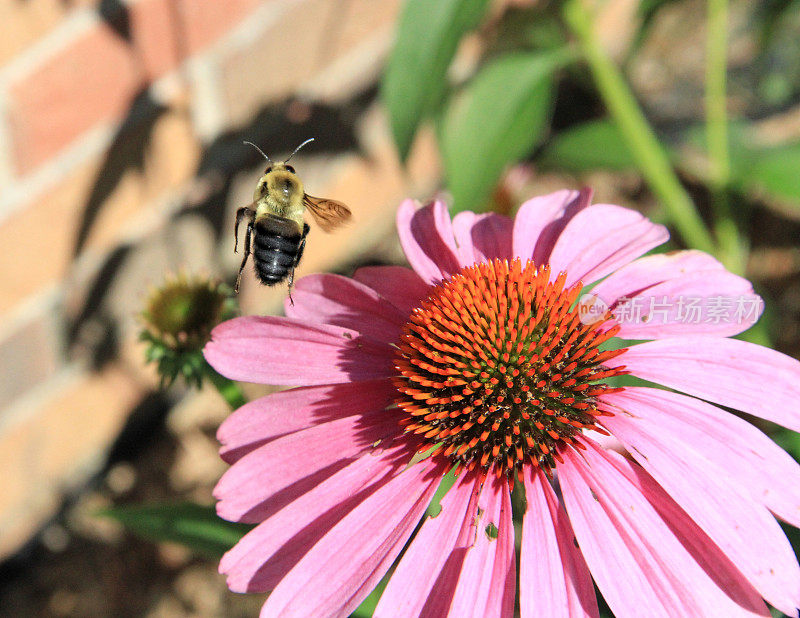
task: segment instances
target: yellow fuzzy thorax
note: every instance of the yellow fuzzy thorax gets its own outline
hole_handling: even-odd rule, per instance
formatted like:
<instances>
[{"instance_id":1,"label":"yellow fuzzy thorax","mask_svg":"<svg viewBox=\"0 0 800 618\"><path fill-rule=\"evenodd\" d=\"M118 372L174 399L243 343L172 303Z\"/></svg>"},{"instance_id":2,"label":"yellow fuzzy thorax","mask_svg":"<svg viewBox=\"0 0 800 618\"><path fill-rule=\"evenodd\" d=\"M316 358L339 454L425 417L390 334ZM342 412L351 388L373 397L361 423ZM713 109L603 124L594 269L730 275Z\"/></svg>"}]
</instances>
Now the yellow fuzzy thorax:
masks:
<instances>
[{"instance_id":1,"label":"yellow fuzzy thorax","mask_svg":"<svg viewBox=\"0 0 800 618\"><path fill-rule=\"evenodd\" d=\"M295 221L301 229L304 222L303 218L304 206L303 202L304 192L303 183L297 175L287 170L283 162L273 165L260 179L254 193L254 200L256 204L256 221L267 216L277 216Z\"/></svg>"}]
</instances>

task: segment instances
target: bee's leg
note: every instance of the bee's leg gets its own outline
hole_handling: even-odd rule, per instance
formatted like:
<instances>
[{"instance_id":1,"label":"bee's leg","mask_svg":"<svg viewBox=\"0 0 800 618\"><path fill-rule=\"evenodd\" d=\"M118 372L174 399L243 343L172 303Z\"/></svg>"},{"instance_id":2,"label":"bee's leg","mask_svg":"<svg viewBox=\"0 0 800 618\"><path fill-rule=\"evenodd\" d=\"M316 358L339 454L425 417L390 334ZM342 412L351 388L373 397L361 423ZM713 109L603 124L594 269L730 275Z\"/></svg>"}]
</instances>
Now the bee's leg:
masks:
<instances>
[{"instance_id":1,"label":"bee's leg","mask_svg":"<svg viewBox=\"0 0 800 618\"><path fill-rule=\"evenodd\" d=\"M310 229L309 224L304 224L302 236L298 248L297 255L288 276L288 292L290 303L293 306L294 305L291 293L294 277L295 268L299 263L303 253L306 242L306 238Z\"/></svg>"},{"instance_id":2,"label":"bee's leg","mask_svg":"<svg viewBox=\"0 0 800 618\"><path fill-rule=\"evenodd\" d=\"M237 210L236 215L236 219L234 232L235 238L235 245L234 252L237 253L238 243L238 230L240 226L241 220L245 217L251 217L251 225L252 223L252 217L254 216L255 212L248 207L242 207Z\"/></svg>"},{"instance_id":3,"label":"bee's leg","mask_svg":"<svg viewBox=\"0 0 800 618\"><path fill-rule=\"evenodd\" d=\"M294 306L294 304L291 292L292 290L294 275L294 268L292 268L289 273L288 278L288 296L291 306Z\"/></svg>"},{"instance_id":4,"label":"bee's leg","mask_svg":"<svg viewBox=\"0 0 800 618\"><path fill-rule=\"evenodd\" d=\"M249 222L247 226L244 243L244 254L237 277L235 285L234 292L238 293L243 270L250 254L251 244L251 235L253 227L252 222ZM238 213L237 218L238 220Z\"/></svg>"},{"instance_id":5,"label":"bee's leg","mask_svg":"<svg viewBox=\"0 0 800 618\"><path fill-rule=\"evenodd\" d=\"M304 224L302 235L300 242L298 246L298 251L294 263L295 268L299 263L302 257L306 241L307 236L310 230L309 224Z\"/></svg>"}]
</instances>

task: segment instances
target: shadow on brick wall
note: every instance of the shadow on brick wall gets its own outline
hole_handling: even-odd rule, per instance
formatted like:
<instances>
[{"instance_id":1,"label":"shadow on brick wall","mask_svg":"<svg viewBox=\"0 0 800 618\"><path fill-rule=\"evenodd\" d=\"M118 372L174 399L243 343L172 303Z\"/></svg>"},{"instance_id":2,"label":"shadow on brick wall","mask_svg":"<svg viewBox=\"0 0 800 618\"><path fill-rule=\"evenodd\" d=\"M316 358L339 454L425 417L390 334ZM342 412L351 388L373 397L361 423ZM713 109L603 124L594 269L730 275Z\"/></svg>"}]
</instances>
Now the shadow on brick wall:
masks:
<instances>
[{"instance_id":1,"label":"shadow on brick wall","mask_svg":"<svg viewBox=\"0 0 800 618\"><path fill-rule=\"evenodd\" d=\"M300 143L312 136L316 140L304 148L304 154L334 155L344 152L358 152L358 145L354 131L356 120L377 96L377 86L372 88L338 107L290 99L262 108L248 125L221 134L203 150L196 175L198 179L210 181L213 190L207 197L195 203L188 202L177 214L177 218L199 214L214 232L217 243L231 235L233 223L223 220L235 176L244 170L261 169L266 167L265 161L256 150L242 143L246 140L258 144L267 152L290 152Z\"/></svg>"},{"instance_id":2,"label":"shadow on brick wall","mask_svg":"<svg viewBox=\"0 0 800 618\"><path fill-rule=\"evenodd\" d=\"M257 151L243 144L244 140L255 142L270 152L288 152L310 136L317 139L304 149L309 153L333 155L344 152L358 152L358 144L354 130L356 120L377 97L377 86L373 86L351 99L335 106L288 99L266 106L246 125L224 132L203 148L192 184L196 187L174 212L166 226L173 225L185 217L199 217L211 232L216 243L227 242L232 232L232 222L226 219L226 205L230 202L236 176L244 171L264 168L265 162ZM169 109L155 101L147 91L142 91L135 99L107 151L89 197L83 208L77 234L73 244L73 262L81 256L87 240L108 199L129 170L142 170L157 120ZM107 305L115 281L145 238L137 243L122 245L110 253L89 283L81 305L66 314L65 331L68 351L71 356L87 356L96 370L118 356L120 329Z\"/></svg>"},{"instance_id":3,"label":"shadow on brick wall","mask_svg":"<svg viewBox=\"0 0 800 618\"><path fill-rule=\"evenodd\" d=\"M165 568L155 545L136 541L134 537L127 535L116 544L82 535L76 537L63 549L55 553L43 539L43 534L37 534L12 556L0 563L0 596L3 600L0 616L17 616L30 615L30 608L37 603L31 599L46 599L48 591L60 586L81 592L82 598L89 599L91 605L73 615L111 615L110 608L116 606L126 607L126 615L143 615L151 601L148 595L154 586L164 590L170 589L176 570ZM70 511L78 502L86 487L100 489L110 468L122 462L134 462L142 456L159 462L159 468L145 471L121 502L163 501L174 496L153 496L148 493L156 488L169 486L167 482L153 483L148 475L157 474L165 475L175 457L177 446L174 441L164 430L164 419L175 402L174 398L160 392L149 392L131 409L127 422L112 446L101 469L82 485L64 495L58 510L42 525L42 530L63 525ZM92 586L101 586L114 591L115 598L100 598L85 591ZM122 587L113 580L126 569L137 568L139 577L128 579ZM69 566L80 562L84 570L77 571ZM33 578L30 569L31 565L39 565ZM109 569L114 575L108 578Z\"/></svg>"}]
</instances>

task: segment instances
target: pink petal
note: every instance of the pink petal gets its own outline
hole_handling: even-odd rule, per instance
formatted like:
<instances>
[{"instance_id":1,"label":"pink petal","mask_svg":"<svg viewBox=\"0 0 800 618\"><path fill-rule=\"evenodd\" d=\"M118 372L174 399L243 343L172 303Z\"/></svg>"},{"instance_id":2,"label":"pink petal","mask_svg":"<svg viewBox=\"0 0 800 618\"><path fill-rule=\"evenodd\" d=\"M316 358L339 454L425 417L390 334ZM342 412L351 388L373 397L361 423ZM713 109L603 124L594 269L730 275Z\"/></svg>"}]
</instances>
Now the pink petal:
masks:
<instances>
[{"instance_id":1,"label":"pink petal","mask_svg":"<svg viewBox=\"0 0 800 618\"><path fill-rule=\"evenodd\" d=\"M745 613L745 615L770 616L769 611L758 593L729 559L654 479L635 463L628 459L614 454L613 462L632 484L636 486L650 504L654 505L663 521L668 522L671 531L720 591L724 591L727 597L735 603L736 613ZM712 615L718 615L715 607ZM714 608L713 601L709 605Z\"/></svg>"},{"instance_id":2,"label":"pink petal","mask_svg":"<svg viewBox=\"0 0 800 618\"><path fill-rule=\"evenodd\" d=\"M285 312L288 317L308 322L336 325L357 331L366 336L388 343L395 343L399 338L402 327L406 320L407 314L403 314L391 303L383 298L373 289L352 279L333 274L309 275L296 282L292 293L294 304L287 298L285 302Z\"/></svg>"},{"instance_id":3,"label":"pink petal","mask_svg":"<svg viewBox=\"0 0 800 618\"><path fill-rule=\"evenodd\" d=\"M679 593L673 589L672 578L667 575L654 554L654 549L647 544L642 531L651 529L665 536L659 529L663 524L653 512L652 506L635 493L628 484L623 484L615 502L603 493L598 494L594 488L603 476L610 489L623 482L616 470L606 471L591 459L592 468L588 468L579 456L568 450L564 455L564 464L557 464L558 476L564 500L580 549L605 600L618 618L635 617L643 615L690 616L694 607L683 602ZM642 511L648 521L632 522L631 530L626 530L628 522L624 511L618 505L630 504L631 510Z\"/></svg>"},{"instance_id":4,"label":"pink petal","mask_svg":"<svg viewBox=\"0 0 800 618\"><path fill-rule=\"evenodd\" d=\"M211 339L204 348L205 358L216 371L233 380L271 384L296 385L312 385L374 379L388 376L393 373L392 350L388 345L360 335L357 331L337 326L312 324L288 318L268 317L241 317L222 323L212 331Z\"/></svg>"},{"instance_id":5,"label":"pink petal","mask_svg":"<svg viewBox=\"0 0 800 618\"><path fill-rule=\"evenodd\" d=\"M645 256L635 260L617 270L595 286L591 291L610 304L622 297L629 297L648 289L663 282L681 278L694 272L725 271L724 266L709 254L694 250L686 250Z\"/></svg>"},{"instance_id":6,"label":"pink petal","mask_svg":"<svg viewBox=\"0 0 800 618\"><path fill-rule=\"evenodd\" d=\"M464 473L441 500L441 512L425 521L401 560L382 595L373 615L376 618L424 617L437 618L447 613L454 594L464 556L475 535L474 523L479 485L479 477Z\"/></svg>"},{"instance_id":7,"label":"pink petal","mask_svg":"<svg viewBox=\"0 0 800 618\"><path fill-rule=\"evenodd\" d=\"M527 507L523 521L519 594L522 618L530 618L541 616L570 618L579 616L594 617L599 616L596 595L589 571L583 557L575 544L574 535L568 519L555 493L541 471L526 468L524 478Z\"/></svg>"},{"instance_id":8,"label":"pink petal","mask_svg":"<svg viewBox=\"0 0 800 618\"><path fill-rule=\"evenodd\" d=\"M618 336L630 339L647 339L694 335L733 336L748 329L758 320L763 308L763 300L754 293L750 284L746 280L726 272L697 272L678 280L669 281L655 286L612 309L622 327Z\"/></svg>"},{"instance_id":9,"label":"pink petal","mask_svg":"<svg viewBox=\"0 0 800 618\"><path fill-rule=\"evenodd\" d=\"M763 506L752 499L748 491L740 488L741 479L733 479L725 471L709 465L701 454L702 444L693 450L682 436L663 431L663 427L631 422L623 413L603 420L605 425L625 444L631 454L730 559L768 602L788 614L800 605L800 570L792 548L777 522ZM647 418L648 394L656 405L670 400L648 393L637 402L633 397L619 398L632 413Z\"/></svg>"},{"instance_id":10,"label":"pink petal","mask_svg":"<svg viewBox=\"0 0 800 618\"><path fill-rule=\"evenodd\" d=\"M462 266L470 266L476 263L497 258L505 260L512 258L512 243L513 221L508 217L494 213L490 213L477 215L469 210L456 215L453 220L453 230L458 247L459 254Z\"/></svg>"},{"instance_id":11,"label":"pink petal","mask_svg":"<svg viewBox=\"0 0 800 618\"><path fill-rule=\"evenodd\" d=\"M726 597L735 603L737 614L744 611L747 615L770 616L768 609L758 593L720 548L703 532L697 524L641 466L617 454L609 454L607 458L641 493L650 504L654 506L662 520L668 523L671 531L696 562L711 579L718 589L724 591ZM712 615L716 616L718 612L714 609Z\"/></svg>"},{"instance_id":12,"label":"pink petal","mask_svg":"<svg viewBox=\"0 0 800 618\"><path fill-rule=\"evenodd\" d=\"M623 455L628 454L623 444L616 438L612 435L605 435L593 430L583 429L581 433L588 438L596 443L605 450L611 450Z\"/></svg>"},{"instance_id":13,"label":"pink petal","mask_svg":"<svg viewBox=\"0 0 800 618\"><path fill-rule=\"evenodd\" d=\"M474 544L467 550L448 616L462 618L507 617L513 614L516 580L514 532L509 488L505 480L497 481L491 473L484 483L479 495ZM496 539L490 533L490 524L496 528Z\"/></svg>"},{"instance_id":14,"label":"pink petal","mask_svg":"<svg viewBox=\"0 0 800 618\"><path fill-rule=\"evenodd\" d=\"M766 608L752 589L726 561L724 555L712 551L716 548L701 537L689 519L663 505L651 503L645 496L632 467L619 455L602 451L587 441L588 449L579 455L573 450L564 451L564 464L556 464L566 505L579 545L598 587L617 618L648 616L768 616ZM699 550L713 553L697 557L692 553ZM663 517L667 511L671 517L667 522ZM664 502L670 499L662 494Z\"/></svg>"},{"instance_id":15,"label":"pink petal","mask_svg":"<svg viewBox=\"0 0 800 618\"><path fill-rule=\"evenodd\" d=\"M670 237L665 226L655 224L636 211L608 204L598 204L585 209L576 214L566 225L556 241L549 260L553 275L563 271L567 273L566 286L581 281L586 284L596 281L664 242Z\"/></svg>"},{"instance_id":16,"label":"pink petal","mask_svg":"<svg viewBox=\"0 0 800 618\"><path fill-rule=\"evenodd\" d=\"M376 380L297 388L265 396L246 404L227 417L219 427L217 437L222 445L220 454L227 462L232 463L259 446L280 437L313 426L349 416L359 415L386 408L398 393L388 379Z\"/></svg>"},{"instance_id":17,"label":"pink petal","mask_svg":"<svg viewBox=\"0 0 800 618\"><path fill-rule=\"evenodd\" d=\"M431 287L420 278L414 270L400 266L370 266L360 268L354 272L353 278L373 289L397 308L401 314L407 317L416 306L430 294Z\"/></svg>"},{"instance_id":18,"label":"pink petal","mask_svg":"<svg viewBox=\"0 0 800 618\"><path fill-rule=\"evenodd\" d=\"M634 339L647 339L685 335L704 335L729 336L744 331L757 321L763 304L748 281L725 270L721 264L706 254L696 251L670 253L643 257L619 269L592 289L591 294L600 297L617 317L621 327L619 337Z\"/></svg>"},{"instance_id":19,"label":"pink petal","mask_svg":"<svg viewBox=\"0 0 800 618\"><path fill-rule=\"evenodd\" d=\"M520 258L524 264L530 258L537 265L547 264L556 240L568 222L579 212L590 205L592 192L588 188L581 191L562 190L526 201L520 208L514 220L513 239L513 255Z\"/></svg>"},{"instance_id":20,"label":"pink petal","mask_svg":"<svg viewBox=\"0 0 800 618\"><path fill-rule=\"evenodd\" d=\"M403 250L411 266L426 283L435 284L459 270L458 250L455 244L450 216L446 206L443 202L438 201L417 210L417 203L412 200L406 200L400 206L397 216L398 233Z\"/></svg>"},{"instance_id":21,"label":"pink petal","mask_svg":"<svg viewBox=\"0 0 800 618\"><path fill-rule=\"evenodd\" d=\"M765 347L738 340L712 337L694 336L652 341L632 346L619 358L634 375L701 398L746 412L785 426L800 432L800 416L797 405L800 400L800 364L795 359Z\"/></svg>"},{"instance_id":22,"label":"pink petal","mask_svg":"<svg viewBox=\"0 0 800 618\"><path fill-rule=\"evenodd\" d=\"M218 514L225 519L258 523L360 456L378 441L397 435L402 432L398 423L402 415L396 410L379 410L357 416L350 416L308 428L274 440L245 455L224 474L214 490L214 496L220 500L217 506Z\"/></svg>"},{"instance_id":23,"label":"pink petal","mask_svg":"<svg viewBox=\"0 0 800 618\"><path fill-rule=\"evenodd\" d=\"M679 453L687 449L702 460L701 464L708 474L730 479L731 484L748 494L755 501L764 505L779 517L795 526L800 526L800 465L766 435L747 421L704 402L680 394L652 388L628 387L622 392L602 396L603 402L617 408L615 416L604 418L604 424L616 435L631 435L638 441L640 434L650 440L664 439L676 445Z\"/></svg>"},{"instance_id":24,"label":"pink petal","mask_svg":"<svg viewBox=\"0 0 800 618\"><path fill-rule=\"evenodd\" d=\"M271 590L329 530L354 508L386 483L407 464L411 456L406 445L365 454L275 513L242 538L220 561L220 572L228 575L228 587L235 592L263 592Z\"/></svg>"},{"instance_id":25,"label":"pink petal","mask_svg":"<svg viewBox=\"0 0 800 618\"><path fill-rule=\"evenodd\" d=\"M429 503L441 478L436 464L426 461L410 467L374 492L336 524L320 541L315 544L280 582L270 595L262 609L262 616L300 617L319 616L347 616L368 595L397 557Z\"/></svg>"}]
</instances>

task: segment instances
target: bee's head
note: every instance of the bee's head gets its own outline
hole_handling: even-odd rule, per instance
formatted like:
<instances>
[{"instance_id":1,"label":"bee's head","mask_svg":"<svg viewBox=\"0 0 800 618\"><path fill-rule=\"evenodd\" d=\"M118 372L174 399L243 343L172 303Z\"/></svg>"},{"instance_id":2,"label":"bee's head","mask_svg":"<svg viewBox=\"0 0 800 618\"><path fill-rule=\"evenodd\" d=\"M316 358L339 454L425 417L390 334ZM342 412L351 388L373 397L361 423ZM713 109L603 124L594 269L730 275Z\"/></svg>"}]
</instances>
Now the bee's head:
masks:
<instances>
[{"instance_id":1,"label":"bee's head","mask_svg":"<svg viewBox=\"0 0 800 618\"><path fill-rule=\"evenodd\" d=\"M285 171L294 174L296 173L294 168L284 162L279 162L270 165L265 169L264 176L265 177L272 173L279 173Z\"/></svg>"},{"instance_id":2,"label":"bee's head","mask_svg":"<svg viewBox=\"0 0 800 618\"><path fill-rule=\"evenodd\" d=\"M259 180L256 189L254 199L258 199L270 193L276 196L282 196L286 198L295 193L302 193L303 189L302 183L296 174L293 167L282 163L275 163L267 168Z\"/></svg>"},{"instance_id":3,"label":"bee's head","mask_svg":"<svg viewBox=\"0 0 800 618\"><path fill-rule=\"evenodd\" d=\"M257 200L272 192L288 199L292 194L303 194L303 185L295 173L295 169L287 163L297 151L315 138L310 138L299 145L284 162L274 162L255 145L250 142L244 142L254 147L266 158L269 164L257 185L253 199Z\"/></svg>"}]
</instances>

